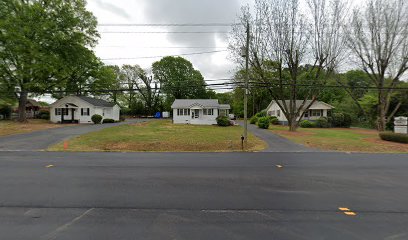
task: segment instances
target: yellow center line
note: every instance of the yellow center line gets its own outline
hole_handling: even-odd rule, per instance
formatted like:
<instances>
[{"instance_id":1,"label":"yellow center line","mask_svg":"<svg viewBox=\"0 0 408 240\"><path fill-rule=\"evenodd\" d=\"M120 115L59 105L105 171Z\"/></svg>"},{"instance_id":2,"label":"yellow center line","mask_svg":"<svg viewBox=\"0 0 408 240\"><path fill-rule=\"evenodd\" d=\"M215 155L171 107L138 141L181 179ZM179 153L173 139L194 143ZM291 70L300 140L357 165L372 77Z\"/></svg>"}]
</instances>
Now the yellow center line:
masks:
<instances>
[{"instance_id":1,"label":"yellow center line","mask_svg":"<svg viewBox=\"0 0 408 240\"><path fill-rule=\"evenodd\" d=\"M277 168L283 168L283 166L281 165L276 165Z\"/></svg>"},{"instance_id":2,"label":"yellow center line","mask_svg":"<svg viewBox=\"0 0 408 240\"><path fill-rule=\"evenodd\" d=\"M354 212L348 211L343 213L346 215L350 216L354 216L358 215Z\"/></svg>"},{"instance_id":3,"label":"yellow center line","mask_svg":"<svg viewBox=\"0 0 408 240\"><path fill-rule=\"evenodd\" d=\"M51 164L44 167L49 168L50 168L55 166Z\"/></svg>"},{"instance_id":4,"label":"yellow center line","mask_svg":"<svg viewBox=\"0 0 408 240\"><path fill-rule=\"evenodd\" d=\"M345 207L339 207L338 209L342 211L350 211L350 209Z\"/></svg>"}]
</instances>

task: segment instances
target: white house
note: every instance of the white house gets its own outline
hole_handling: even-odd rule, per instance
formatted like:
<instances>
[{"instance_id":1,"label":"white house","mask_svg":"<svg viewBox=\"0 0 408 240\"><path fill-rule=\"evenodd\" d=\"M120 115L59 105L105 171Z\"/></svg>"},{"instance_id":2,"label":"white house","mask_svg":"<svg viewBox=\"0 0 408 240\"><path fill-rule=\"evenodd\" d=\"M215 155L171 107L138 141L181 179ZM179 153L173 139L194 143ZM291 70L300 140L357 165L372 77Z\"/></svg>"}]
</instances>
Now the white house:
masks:
<instances>
[{"instance_id":1,"label":"white house","mask_svg":"<svg viewBox=\"0 0 408 240\"><path fill-rule=\"evenodd\" d=\"M308 110L304 114L303 118L301 119L307 120L311 120L313 121L318 119L321 117L327 117L330 110L334 108L334 107L324 102L319 101L315 101ZM268 115L271 116L276 116L281 123L287 123L287 120L281 109L277 103L273 100L269 105L266 110ZM302 104L303 100L296 100L296 104L297 108ZM310 104L312 100L307 100L304 106L305 109L309 104ZM285 100L287 106L289 107L290 102L289 100ZM300 112L303 114L304 110ZM281 106L283 102L279 102L282 103Z\"/></svg>"},{"instance_id":2,"label":"white house","mask_svg":"<svg viewBox=\"0 0 408 240\"><path fill-rule=\"evenodd\" d=\"M120 112L120 108L117 104L111 103L101 99L97 99L89 97L83 96L67 96L60 99L50 105L50 120L55 123L92 123L91 118L94 114L99 114L105 119L114 119L115 121L119 121Z\"/></svg>"},{"instance_id":3,"label":"white house","mask_svg":"<svg viewBox=\"0 0 408 240\"><path fill-rule=\"evenodd\" d=\"M230 104L219 104L217 99L176 99L173 103L171 107L173 110L173 123L178 124L197 124L208 125L217 124L216 119L219 115L228 116L230 108Z\"/></svg>"}]
</instances>

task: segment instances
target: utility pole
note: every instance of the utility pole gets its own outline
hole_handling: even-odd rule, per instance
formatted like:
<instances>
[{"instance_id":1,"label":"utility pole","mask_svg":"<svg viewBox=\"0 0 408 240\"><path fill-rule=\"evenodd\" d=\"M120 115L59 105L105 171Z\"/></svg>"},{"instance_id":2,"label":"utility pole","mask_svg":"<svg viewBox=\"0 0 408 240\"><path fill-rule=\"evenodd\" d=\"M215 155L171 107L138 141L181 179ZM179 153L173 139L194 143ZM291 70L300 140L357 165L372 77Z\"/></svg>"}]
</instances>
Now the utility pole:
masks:
<instances>
[{"instance_id":1,"label":"utility pole","mask_svg":"<svg viewBox=\"0 0 408 240\"><path fill-rule=\"evenodd\" d=\"M249 71L248 73L249 65L249 54L250 34L250 30L249 23L247 20L246 33L247 33L246 40L245 52L246 64L245 84L244 101L244 133L243 135L244 139L244 143L246 149L247 147L247 139L248 121L247 117L248 118L247 114L248 110L248 85Z\"/></svg>"}]
</instances>

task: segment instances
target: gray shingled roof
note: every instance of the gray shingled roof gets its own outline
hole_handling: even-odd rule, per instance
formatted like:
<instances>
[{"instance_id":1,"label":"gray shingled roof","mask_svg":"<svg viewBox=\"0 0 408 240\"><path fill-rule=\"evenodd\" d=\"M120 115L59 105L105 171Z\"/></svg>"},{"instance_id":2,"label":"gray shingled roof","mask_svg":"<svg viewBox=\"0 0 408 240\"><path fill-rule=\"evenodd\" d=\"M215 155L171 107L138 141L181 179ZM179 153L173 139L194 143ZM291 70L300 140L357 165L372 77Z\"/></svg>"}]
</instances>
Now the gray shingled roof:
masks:
<instances>
[{"instance_id":1,"label":"gray shingled roof","mask_svg":"<svg viewBox=\"0 0 408 240\"><path fill-rule=\"evenodd\" d=\"M220 104L220 109L231 109L231 106L228 104Z\"/></svg>"},{"instance_id":2,"label":"gray shingled roof","mask_svg":"<svg viewBox=\"0 0 408 240\"><path fill-rule=\"evenodd\" d=\"M102 99L97 99L85 96L76 96L79 98L95 106L104 107L111 107L115 106L115 103L111 103L106 101Z\"/></svg>"},{"instance_id":3,"label":"gray shingled roof","mask_svg":"<svg viewBox=\"0 0 408 240\"><path fill-rule=\"evenodd\" d=\"M320 103L327 106L329 108L334 108L334 107L324 102L320 101L315 101L311 108L309 109L312 109L314 104ZM296 104L295 102L296 107L302 106L301 105L303 102L303 100L296 100ZM313 100L306 100L305 107L309 105L312 101ZM290 100L285 100L287 106L289 107L290 103ZM276 101L271 101L271 102L267 108L268 110L271 106L271 105ZM282 101L281 100L278 102L282 104Z\"/></svg>"},{"instance_id":4,"label":"gray shingled roof","mask_svg":"<svg viewBox=\"0 0 408 240\"><path fill-rule=\"evenodd\" d=\"M219 108L220 104L219 104L217 99L176 99L173 103L171 107L174 108L189 108L195 105L197 105L206 108Z\"/></svg>"}]
</instances>

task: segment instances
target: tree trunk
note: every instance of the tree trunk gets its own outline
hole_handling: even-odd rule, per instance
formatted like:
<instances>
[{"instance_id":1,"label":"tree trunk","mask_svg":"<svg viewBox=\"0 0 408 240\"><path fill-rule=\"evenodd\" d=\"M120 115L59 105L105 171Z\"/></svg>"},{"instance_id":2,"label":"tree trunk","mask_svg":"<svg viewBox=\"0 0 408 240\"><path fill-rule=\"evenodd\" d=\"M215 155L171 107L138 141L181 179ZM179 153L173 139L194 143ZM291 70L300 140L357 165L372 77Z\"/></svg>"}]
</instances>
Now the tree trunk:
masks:
<instances>
[{"instance_id":1,"label":"tree trunk","mask_svg":"<svg viewBox=\"0 0 408 240\"><path fill-rule=\"evenodd\" d=\"M19 98L18 115L18 121L21 122L27 122L26 115L26 105L28 97L28 93L25 91L21 91Z\"/></svg>"},{"instance_id":2,"label":"tree trunk","mask_svg":"<svg viewBox=\"0 0 408 240\"><path fill-rule=\"evenodd\" d=\"M296 117L292 117L288 119L289 131L294 132L297 130L298 124L296 120Z\"/></svg>"},{"instance_id":3,"label":"tree trunk","mask_svg":"<svg viewBox=\"0 0 408 240\"><path fill-rule=\"evenodd\" d=\"M379 110L378 114L377 127L378 131L384 131L386 128L386 121L387 123L386 116L387 112L386 111L386 98L383 90L380 90L379 95L379 101L378 110Z\"/></svg>"}]
</instances>

